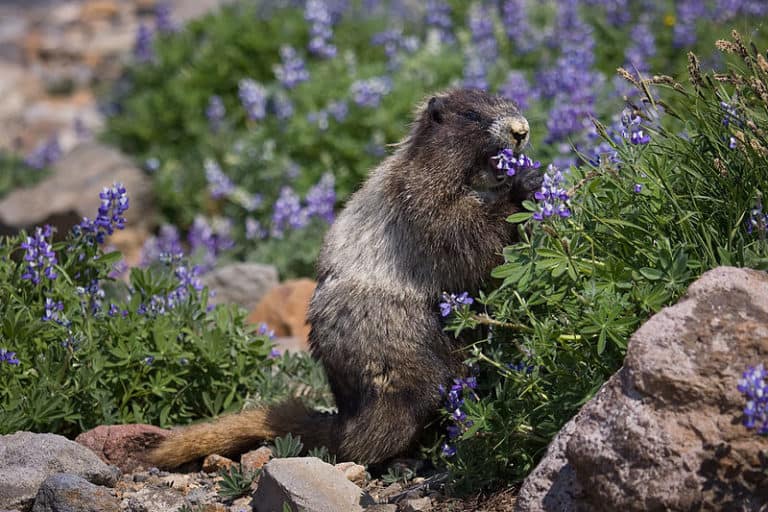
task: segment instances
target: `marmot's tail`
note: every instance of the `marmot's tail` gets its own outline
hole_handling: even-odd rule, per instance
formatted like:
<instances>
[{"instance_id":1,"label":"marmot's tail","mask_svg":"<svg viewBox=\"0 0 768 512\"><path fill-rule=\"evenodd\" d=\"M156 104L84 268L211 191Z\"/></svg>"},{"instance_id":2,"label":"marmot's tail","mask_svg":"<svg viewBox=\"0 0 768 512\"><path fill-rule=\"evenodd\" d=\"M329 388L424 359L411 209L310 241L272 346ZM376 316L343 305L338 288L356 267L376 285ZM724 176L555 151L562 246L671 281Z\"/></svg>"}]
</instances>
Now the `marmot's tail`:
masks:
<instances>
[{"instance_id":1,"label":"marmot's tail","mask_svg":"<svg viewBox=\"0 0 768 512\"><path fill-rule=\"evenodd\" d=\"M164 440L148 454L148 462L160 468L173 468L213 453L225 456L235 456L254 448L262 441L285 435L290 432L295 436L300 436L305 449L324 446L334 453L335 447L331 445L332 438L331 434L332 426L335 415L318 413L310 410L298 401L289 401L274 406L244 411L240 413L224 416L210 423L203 423L179 429Z\"/></svg>"}]
</instances>

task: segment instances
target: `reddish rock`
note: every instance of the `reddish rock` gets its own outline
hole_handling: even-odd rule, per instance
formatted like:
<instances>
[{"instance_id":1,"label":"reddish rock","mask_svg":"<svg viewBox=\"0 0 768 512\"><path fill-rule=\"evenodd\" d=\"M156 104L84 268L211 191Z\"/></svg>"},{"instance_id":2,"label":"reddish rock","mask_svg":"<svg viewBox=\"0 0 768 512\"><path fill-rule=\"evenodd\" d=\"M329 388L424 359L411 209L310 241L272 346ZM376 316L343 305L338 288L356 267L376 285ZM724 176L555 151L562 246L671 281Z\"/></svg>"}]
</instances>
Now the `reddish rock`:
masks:
<instances>
[{"instance_id":1,"label":"reddish rock","mask_svg":"<svg viewBox=\"0 0 768 512\"><path fill-rule=\"evenodd\" d=\"M751 270L722 267L709 271L689 287L686 297L653 316L630 338L624 365L553 439L543 460L522 485L514 510L529 512L544 512L680 510L765 510L768 506L768 439L746 429L742 423L745 400L736 388L743 371L768 359L768 273Z\"/></svg>"},{"instance_id":2,"label":"reddish rock","mask_svg":"<svg viewBox=\"0 0 768 512\"><path fill-rule=\"evenodd\" d=\"M264 446L255 450L249 451L241 456L241 467L244 472L254 472L258 470L271 459L273 455L271 449L268 447Z\"/></svg>"},{"instance_id":3,"label":"reddish rock","mask_svg":"<svg viewBox=\"0 0 768 512\"><path fill-rule=\"evenodd\" d=\"M223 469L228 469L235 463L231 459L217 454L211 454L204 459L202 466L202 470L207 473L216 473Z\"/></svg>"},{"instance_id":4,"label":"reddish rock","mask_svg":"<svg viewBox=\"0 0 768 512\"><path fill-rule=\"evenodd\" d=\"M80 434L74 441L91 449L105 462L117 466L124 472L130 472L140 467L146 467L147 463L142 458L146 451L168 436L171 431L150 425L140 424L100 426Z\"/></svg>"},{"instance_id":5,"label":"reddish rock","mask_svg":"<svg viewBox=\"0 0 768 512\"><path fill-rule=\"evenodd\" d=\"M253 324L266 323L275 333L279 337L293 337L298 338L302 349L306 350L309 331L309 325L306 320L308 306L317 283L309 279L296 279L287 281L271 289L255 307L248 317L247 321Z\"/></svg>"}]
</instances>

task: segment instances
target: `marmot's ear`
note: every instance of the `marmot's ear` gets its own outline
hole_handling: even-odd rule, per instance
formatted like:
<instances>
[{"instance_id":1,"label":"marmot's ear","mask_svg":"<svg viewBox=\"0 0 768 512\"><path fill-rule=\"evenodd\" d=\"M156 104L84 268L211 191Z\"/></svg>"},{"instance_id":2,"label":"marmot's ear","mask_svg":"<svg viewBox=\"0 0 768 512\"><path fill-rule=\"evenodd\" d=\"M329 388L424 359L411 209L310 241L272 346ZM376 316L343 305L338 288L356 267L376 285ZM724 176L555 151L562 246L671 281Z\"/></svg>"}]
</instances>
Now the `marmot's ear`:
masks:
<instances>
[{"instance_id":1,"label":"marmot's ear","mask_svg":"<svg viewBox=\"0 0 768 512\"><path fill-rule=\"evenodd\" d=\"M434 122L438 123L442 123L444 115L445 103L443 98L436 97L432 97L428 102L427 111L430 117Z\"/></svg>"}]
</instances>

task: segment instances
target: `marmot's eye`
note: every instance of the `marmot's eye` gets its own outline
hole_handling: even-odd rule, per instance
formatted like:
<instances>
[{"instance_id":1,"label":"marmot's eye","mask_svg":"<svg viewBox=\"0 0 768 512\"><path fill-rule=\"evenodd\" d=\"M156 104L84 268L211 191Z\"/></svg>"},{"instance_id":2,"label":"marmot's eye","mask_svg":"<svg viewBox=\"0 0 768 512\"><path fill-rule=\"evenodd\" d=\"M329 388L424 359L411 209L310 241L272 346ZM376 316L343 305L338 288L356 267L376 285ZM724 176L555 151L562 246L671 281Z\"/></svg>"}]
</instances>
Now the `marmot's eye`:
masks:
<instances>
[{"instance_id":1,"label":"marmot's eye","mask_svg":"<svg viewBox=\"0 0 768 512\"><path fill-rule=\"evenodd\" d=\"M481 123L484 119L482 115L477 112L470 110L468 111L463 111L459 113L459 115L465 118L474 122Z\"/></svg>"}]
</instances>

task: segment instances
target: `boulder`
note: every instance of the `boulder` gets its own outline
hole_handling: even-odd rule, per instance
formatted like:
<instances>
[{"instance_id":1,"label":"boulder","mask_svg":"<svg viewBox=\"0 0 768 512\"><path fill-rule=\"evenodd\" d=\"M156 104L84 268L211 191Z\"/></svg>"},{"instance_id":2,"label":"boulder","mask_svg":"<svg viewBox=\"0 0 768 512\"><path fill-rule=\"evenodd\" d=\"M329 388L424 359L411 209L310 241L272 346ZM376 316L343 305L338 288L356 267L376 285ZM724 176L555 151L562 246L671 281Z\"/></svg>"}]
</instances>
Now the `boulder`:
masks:
<instances>
[{"instance_id":1,"label":"boulder","mask_svg":"<svg viewBox=\"0 0 768 512\"><path fill-rule=\"evenodd\" d=\"M110 493L109 489L95 485L76 475L65 473L60 473L49 476L42 484L37 493L32 512L121 512L120 504L118 499Z\"/></svg>"},{"instance_id":2,"label":"boulder","mask_svg":"<svg viewBox=\"0 0 768 512\"><path fill-rule=\"evenodd\" d=\"M50 476L57 473L71 473L97 485L113 486L121 474L119 470L102 462L91 450L62 436L51 434L39 434L28 432L18 432L14 434L0 436L0 508L29 510L41 484Z\"/></svg>"},{"instance_id":3,"label":"boulder","mask_svg":"<svg viewBox=\"0 0 768 512\"><path fill-rule=\"evenodd\" d=\"M105 462L116 466L127 473L147 465L142 458L143 454L150 448L157 444L168 435L171 431L150 425L140 424L100 426L80 434L74 441L89 448Z\"/></svg>"},{"instance_id":4,"label":"boulder","mask_svg":"<svg viewBox=\"0 0 768 512\"><path fill-rule=\"evenodd\" d=\"M317 283L309 279L297 279L287 281L271 289L255 307L249 315L247 321L253 324L266 323L279 339L283 338L291 341L291 348L296 347L306 351L309 331L309 325L306 320L309 304Z\"/></svg>"},{"instance_id":5,"label":"boulder","mask_svg":"<svg viewBox=\"0 0 768 512\"><path fill-rule=\"evenodd\" d=\"M556 436L543 460L522 485L515 510L526 511L762 510L768 506L768 438L746 429L741 420L745 401L736 386L744 370L768 360L768 274L759 271L722 267L708 272L690 286L683 300L651 317L631 338L624 365Z\"/></svg>"},{"instance_id":6,"label":"boulder","mask_svg":"<svg viewBox=\"0 0 768 512\"><path fill-rule=\"evenodd\" d=\"M249 310L253 309L271 289L278 285L278 272L274 266L256 263L234 263L217 268L203 276L202 280L203 284L216 294L209 301L214 304L237 304Z\"/></svg>"},{"instance_id":7,"label":"boulder","mask_svg":"<svg viewBox=\"0 0 768 512\"><path fill-rule=\"evenodd\" d=\"M151 217L151 182L144 172L131 163L129 159L117 150L95 142L85 142L76 147L54 165L52 174L34 186L15 190L0 201L0 234L12 234L22 228L29 228L44 224L50 224L57 228L60 234L65 233L85 217L94 218L100 205L99 194L103 188L119 181L125 185L131 204L125 215L129 226L138 226L146 219Z\"/></svg>"},{"instance_id":8,"label":"boulder","mask_svg":"<svg viewBox=\"0 0 768 512\"><path fill-rule=\"evenodd\" d=\"M363 505L373 504L373 500L352 483L339 470L315 457L276 458L264 465L259 483L253 497L254 508L255 512L264 512L281 511L285 502L293 512L328 512L347 511L351 512L363 509Z\"/></svg>"}]
</instances>

